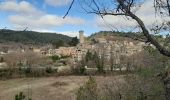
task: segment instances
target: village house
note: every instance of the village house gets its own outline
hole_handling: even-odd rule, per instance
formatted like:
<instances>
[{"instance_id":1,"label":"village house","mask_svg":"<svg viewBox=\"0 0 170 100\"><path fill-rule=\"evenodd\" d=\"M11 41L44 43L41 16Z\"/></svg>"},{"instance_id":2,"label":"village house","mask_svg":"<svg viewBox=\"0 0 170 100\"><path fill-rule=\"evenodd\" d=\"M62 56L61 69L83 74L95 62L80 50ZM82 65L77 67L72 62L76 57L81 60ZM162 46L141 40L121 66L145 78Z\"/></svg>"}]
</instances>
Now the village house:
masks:
<instances>
[{"instance_id":1,"label":"village house","mask_svg":"<svg viewBox=\"0 0 170 100\"><path fill-rule=\"evenodd\" d=\"M56 55L61 56L68 56L72 57L72 59L75 63L81 61L84 56L86 55L87 51L94 52L96 51L100 57L104 55L104 59L105 58L109 60L112 57L110 56L114 56L115 60L115 63L120 63L120 56L124 55L125 56L130 56L135 53L142 51L143 47L145 44L141 42L134 43L134 42L126 40L121 41L119 40L112 40L108 39L108 40L104 37L96 37L94 38L97 43L92 44L88 41L86 41L83 31L79 31L79 44L77 46L71 47L60 47L57 49L46 49L48 50L41 52L48 56Z\"/></svg>"}]
</instances>

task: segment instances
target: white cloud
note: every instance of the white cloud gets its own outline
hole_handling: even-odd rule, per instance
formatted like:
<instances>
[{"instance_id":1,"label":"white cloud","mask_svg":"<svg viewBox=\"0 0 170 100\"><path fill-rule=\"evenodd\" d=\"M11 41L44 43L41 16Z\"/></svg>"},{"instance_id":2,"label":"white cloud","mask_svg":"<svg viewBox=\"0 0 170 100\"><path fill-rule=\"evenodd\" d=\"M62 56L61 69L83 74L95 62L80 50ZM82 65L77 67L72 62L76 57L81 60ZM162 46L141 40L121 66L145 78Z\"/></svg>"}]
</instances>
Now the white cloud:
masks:
<instances>
[{"instance_id":1,"label":"white cloud","mask_svg":"<svg viewBox=\"0 0 170 100\"><path fill-rule=\"evenodd\" d=\"M8 20L15 29L22 29L27 27L31 30L50 30L56 28L61 27L65 25L81 25L85 23L85 20L76 17L68 16L64 19L63 20L62 16L54 15L46 13L40 10L35 7L30 3L26 1L16 2L18 1L12 0L8 0L6 1L0 2L0 11L9 12L13 12L8 16Z\"/></svg>"},{"instance_id":2,"label":"white cloud","mask_svg":"<svg viewBox=\"0 0 170 100\"><path fill-rule=\"evenodd\" d=\"M10 0L2 2L0 4L0 11L12 12L21 14L26 15L34 15L37 14L35 15L40 14L43 13L37 9L28 2L25 1L17 2L14 0L12 0L8 1Z\"/></svg>"},{"instance_id":3,"label":"white cloud","mask_svg":"<svg viewBox=\"0 0 170 100\"><path fill-rule=\"evenodd\" d=\"M120 30L127 29L131 29L132 27L138 25L131 19L127 20L129 19L127 19L123 16L118 16L120 17L115 16L107 15L109 16L104 16L102 20L102 18L97 16L96 19L97 26L104 29L109 30L112 28L115 29Z\"/></svg>"},{"instance_id":4,"label":"white cloud","mask_svg":"<svg viewBox=\"0 0 170 100\"><path fill-rule=\"evenodd\" d=\"M43 32L47 32L61 34L66 35L72 37L78 37L79 39L79 32L77 31L61 31L57 32L59 31L56 32L55 30L34 30L32 31ZM85 36L87 36L86 33Z\"/></svg>"},{"instance_id":5,"label":"white cloud","mask_svg":"<svg viewBox=\"0 0 170 100\"><path fill-rule=\"evenodd\" d=\"M77 37L75 36L79 37L79 32L70 31L67 31L63 32L58 32L64 35L70 36L73 37Z\"/></svg>"},{"instance_id":6,"label":"white cloud","mask_svg":"<svg viewBox=\"0 0 170 100\"><path fill-rule=\"evenodd\" d=\"M34 30L32 31L43 32L47 32L61 34L66 35L72 37L78 37L79 39L79 32L77 31L61 31L57 32L59 31L56 32L55 30ZM84 35L84 36L88 36L85 32Z\"/></svg>"},{"instance_id":7,"label":"white cloud","mask_svg":"<svg viewBox=\"0 0 170 100\"><path fill-rule=\"evenodd\" d=\"M15 24L16 28L30 27L28 28L32 29L49 29L65 25L80 25L85 23L85 21L84 20L80 18L70 17L69 16L64 19L60 16L45 14L47 15L39 16L30 16L14 15L9 17L9 21L13 24Z\"/></svg>"},{"instance_id":8,"label":"white cloud","mask_svg":"<svg viewBox=\"0 0 170 100\"><path fill-rule=\"evenodd\" d=\"M45 0L45 3L51 6L55 6L54 7L67 5L72 1L70 0Z\"/></svg>"},{"instance_id":9,"label":"white cloud","mask_svg":"<svg viewBox=\"0 0 170 100\"><path fill-rule=\"evenodd\" d=\"M98 27L106 29L109 29L108 26L112 27L113 26L120 30L132 29L133 28L137 26L137 24L133 19L121 16L105 16L104 18L104 22L100 17L96 17L96 22L98 26ZM140 7L140 9L135 12L136 15L143 20L144 24L149 28L154 24L156 23L159 24L165 20L167 21L168 19L170 22L170 18L166 17L162 18L159 16L155 16L155 11L153 3L153 0L146 0L144 4Z\"/></svg>"},{"instance_id":10,"label":"white cloud","mask_svg":"<svg viewBox=\"0 0 170 100\"><path fill-rule=\"evenodd\" d=\"M78 37L79 39L79 32L77 31L66 31L62 32L58 32L64 35L67 35L73 37ZM84 35L84 36L88 36L85 32Z\"/></svg>"}]
</instances>

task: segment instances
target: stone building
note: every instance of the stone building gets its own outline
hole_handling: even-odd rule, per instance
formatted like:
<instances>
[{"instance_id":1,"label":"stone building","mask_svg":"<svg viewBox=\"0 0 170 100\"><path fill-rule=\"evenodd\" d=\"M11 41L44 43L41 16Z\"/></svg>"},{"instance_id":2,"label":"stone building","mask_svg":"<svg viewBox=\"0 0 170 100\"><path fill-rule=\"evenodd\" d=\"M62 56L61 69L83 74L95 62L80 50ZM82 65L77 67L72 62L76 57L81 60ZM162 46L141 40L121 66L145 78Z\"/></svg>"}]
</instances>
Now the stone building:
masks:
<instances>
[{"instance_id":1,"label":"stone building","mask_svg":"<svg viewBox=\"0 0 170 100\"><path fill-rule=\"evenodd\" d=\"M143 49L143 47L145 44L141 42L137 42L131 41L125 39L121 40L109 40L104 37L96 37L94 38L97 43L90 43L89 41L85 41L84 33L83 31L79 31L79 36L80 42L77 46L73 47L61 47L57 49L49 49L47 54L50 55L55 55L62 56L60 55L68 56L72 57L72 59L75 63L81 61L84 56L86 55L87 51L93 52L97 52L99 56L99 57L104 56L104 58L108 60L111 59L111 56L114 56L115 64L116 64L120 63L122 55L123 56L130 56L134 54L135 53L141 52ZM110 36L109 38L111 38Z\"/></svg>"},{"instance_id":2,"label":"stone building","mask_svg":"<svg viewBox=\"0 0 170 100\"><path fill-rule=\"evenodd\" d=\"M79 33L79 39L81 44L84 43L84 31L80 30Z\"/></svg>"}]
</instances>

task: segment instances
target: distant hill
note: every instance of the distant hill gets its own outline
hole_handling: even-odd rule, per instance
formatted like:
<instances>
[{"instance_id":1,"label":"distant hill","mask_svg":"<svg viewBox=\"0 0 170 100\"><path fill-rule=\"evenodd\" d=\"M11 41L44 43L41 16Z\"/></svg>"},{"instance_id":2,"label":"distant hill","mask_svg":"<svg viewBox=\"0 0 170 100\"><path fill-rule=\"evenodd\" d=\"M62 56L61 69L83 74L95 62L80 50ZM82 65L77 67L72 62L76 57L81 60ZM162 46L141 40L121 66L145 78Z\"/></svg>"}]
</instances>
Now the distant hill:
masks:
<instances>
[{"instance_id":1,"label":"distant hill","mask_svg":"<svg viewBox=\"0 0 170 100\"><path fill-rule=\"evenodd\" d=\"M124 38L129 38L135 40L141 39L144 40L146 39L142 33L136 32L126 32L112 31L102 31L94 33L90 36L89 37L89 38L100 37L112 36L116 37L120 37L126 39Z\"/></svg>"},{"instance_id":2,"label":"distant hill","mask_svg":"<svg viewBox=\"0 0 170 100\"><path fill-rule=\"evenodd\" d=\"M95 33L94 33L90 36L88 38L89 40L93 40L93 38L97 37L101 38L102 37L106 38L108 40L114 40L121 41L125 40L135 42L143 42L147 43L148 42L146 38L143 34L144 33L136 32L127 32L111 31L100 31ZM166 35L165 37L165 35L155 34L149 34L156 39L160 44L169 49L170 49L170 35Z\"/></svg>"},{"instance_id":3,"label":"distant hill","mask_svg":"<svg viewBox=\"0 0 170 100\"><path fill-rule=\"evenodd\" d=\"M39 44L43 45L41 44L49 44L56 43L60 41L62 41L66 44L68 44L72 39L73 38L65 35L54 33L47 33L46 31L46 33L31 31L20 31L8 30L4 29L6 30L0 30L0 43L13 42L21 43L26 44L35 44L35 45Z\"/></svg>"}]
</instances>

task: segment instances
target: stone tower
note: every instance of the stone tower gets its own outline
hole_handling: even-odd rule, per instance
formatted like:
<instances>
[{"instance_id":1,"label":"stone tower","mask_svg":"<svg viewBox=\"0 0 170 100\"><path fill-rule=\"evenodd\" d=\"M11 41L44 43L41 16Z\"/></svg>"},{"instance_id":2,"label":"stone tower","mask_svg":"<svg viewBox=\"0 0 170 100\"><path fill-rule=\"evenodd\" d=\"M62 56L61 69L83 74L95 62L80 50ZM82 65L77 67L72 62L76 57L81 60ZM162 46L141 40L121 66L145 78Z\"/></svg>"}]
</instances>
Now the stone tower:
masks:
<instances>
[{"instance_id":1,"label":"stone tower","mask_svg":"<svg viewBox=\"0 0 170 100\"><path fill-rule=\"evenodd\" d=\"M80 43L84 43L84 31L80 30L79 33L79 35Z\"/></svg>"}]
</instances>

